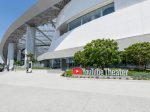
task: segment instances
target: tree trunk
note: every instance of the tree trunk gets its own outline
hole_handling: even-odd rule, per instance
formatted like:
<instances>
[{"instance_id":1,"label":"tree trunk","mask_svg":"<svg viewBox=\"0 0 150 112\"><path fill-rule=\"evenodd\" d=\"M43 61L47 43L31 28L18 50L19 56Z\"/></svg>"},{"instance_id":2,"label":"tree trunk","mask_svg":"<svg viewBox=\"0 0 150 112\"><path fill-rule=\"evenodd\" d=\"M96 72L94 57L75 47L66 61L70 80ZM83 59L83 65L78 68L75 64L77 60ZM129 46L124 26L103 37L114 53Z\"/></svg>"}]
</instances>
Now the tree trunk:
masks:
<instances>
[{"instance_id":1,"label":"tree trunk","mask_svg":"<svg viewBox=\"0 0 150 112\"><path fill-rule=\"evenodd\" d=\"M138 71L140 71L140 60L139 63L138 67L139 65L138 69L139 67Z\"/></svg>"},{"instance_id":2,"label":"tree trunk","mask_svg":"<svg viewBox=\"0 0 150 112\"><path fill-rule=\"evenodd\" d=\"M147 64L145 64L145 66L144 70L148 69L147 68Z\"/></svg>"},{"instance_id":3,"label":"tree trunk","mask_svg":"<svg viewBox=\"0 0 150 112\"><path fill-rule=\"evenodd\" d=\"M104 70L104 66L101 66L102 70Z\"/></svg>"}]
</instances>

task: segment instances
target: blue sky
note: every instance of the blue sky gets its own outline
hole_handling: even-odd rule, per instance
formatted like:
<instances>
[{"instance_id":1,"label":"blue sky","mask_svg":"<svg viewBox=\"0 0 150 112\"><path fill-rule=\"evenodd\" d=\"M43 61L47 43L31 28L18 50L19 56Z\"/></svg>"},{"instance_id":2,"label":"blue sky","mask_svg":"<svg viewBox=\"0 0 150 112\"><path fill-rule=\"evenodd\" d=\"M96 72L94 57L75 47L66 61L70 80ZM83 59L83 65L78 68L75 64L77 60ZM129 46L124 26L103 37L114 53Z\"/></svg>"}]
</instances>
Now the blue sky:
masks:
<instances>
[{"instance_id":1,"label":"blue sky","mask_svg":"<svg viewBox=\"0 0 150 112\"><path fill-rule=\"evenodd\" d=\"M1 40L4 34L7 30L10 25L20 16L29 8L37 2L39 0L0 0L0 40Z\"/></svg>"}]
</instances>

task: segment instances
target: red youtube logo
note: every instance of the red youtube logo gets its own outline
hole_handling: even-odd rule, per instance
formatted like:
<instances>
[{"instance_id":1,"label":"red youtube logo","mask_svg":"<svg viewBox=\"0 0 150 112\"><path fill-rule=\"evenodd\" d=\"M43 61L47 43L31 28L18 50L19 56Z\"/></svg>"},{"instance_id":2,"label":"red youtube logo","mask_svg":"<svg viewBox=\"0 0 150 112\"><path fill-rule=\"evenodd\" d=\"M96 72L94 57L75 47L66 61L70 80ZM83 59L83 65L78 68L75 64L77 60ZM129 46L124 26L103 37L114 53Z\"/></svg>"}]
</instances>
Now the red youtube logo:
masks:
<instances>
[{"instance_id":1,"label":"red youtube logo","mask_svg":"<svg viewBox=\"0 0 150 112\"><path fill-rule=\"evenodd\" d=\"M73 70L73 74L76 75L82 75L83 73L82 68L74 68Z\"/></svg>"}]
</instances>

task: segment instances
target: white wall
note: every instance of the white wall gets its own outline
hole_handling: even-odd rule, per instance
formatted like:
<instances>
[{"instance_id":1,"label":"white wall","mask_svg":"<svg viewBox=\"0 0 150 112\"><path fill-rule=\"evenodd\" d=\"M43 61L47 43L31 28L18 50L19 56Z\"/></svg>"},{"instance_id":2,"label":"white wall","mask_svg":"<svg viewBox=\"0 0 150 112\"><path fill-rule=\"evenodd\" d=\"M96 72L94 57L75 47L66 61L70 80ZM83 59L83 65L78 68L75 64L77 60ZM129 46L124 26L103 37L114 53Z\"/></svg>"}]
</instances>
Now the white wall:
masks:
<instances>
[{"instance_id":1,"label":"white wall","mask_svg":"<svg viewBox=\"0 0 150 112\"><path fill-rule=\"evenodd\" d=\"M116 12L100 18L92 21L77 28L70 32L66 35L58 38L54 41L50 51L54 50L54 51L71 48L75 47L84 46L84 45L92 40L100 38L107 38L116 39L114 40L122 39L128 37L133 37L140 35L149 34L150 32L150 12L149 14L150 6L150 0L148 0L144 2L140 2L140 3L127 8L122 9Z\"/></svg>"},{"instance_id":2,"label":"white wall","mask_svg":"<svg viewBox=\"0 0 150 112\"><path fill-rule=\"evenodd\" d=\"M118 46L119 46L119 50L121 50L121 51L125 49L123 48L126 48L131 45L139 42L150 42L150 34L146 34L144 35L140 35L133 37L126 38L117 40Z\"/></svg>"},{"instance_id":3,"label":"white wall","mask_svg":"<svg viewBox=\"0 0 150 112\"><path fill-rule=\"evenodd\" d=\"M129 6L131 6L140 2L145 1L143 0L114 0L115 2L115 6L116 10L117 10L128 7Z\"/></svg>"}]
</instances>

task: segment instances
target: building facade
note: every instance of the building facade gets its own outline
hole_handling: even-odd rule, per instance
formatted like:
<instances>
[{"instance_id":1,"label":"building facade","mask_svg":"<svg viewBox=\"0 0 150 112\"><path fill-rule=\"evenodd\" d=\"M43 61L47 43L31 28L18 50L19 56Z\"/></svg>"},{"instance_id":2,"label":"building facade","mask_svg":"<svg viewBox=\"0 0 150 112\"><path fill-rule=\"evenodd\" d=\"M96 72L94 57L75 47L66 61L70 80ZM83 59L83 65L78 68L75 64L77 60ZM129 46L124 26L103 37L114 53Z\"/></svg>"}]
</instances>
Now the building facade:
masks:
<instances>
[{"instance_id":1,"label":"building facade","mask_svg":"<svg viewBox=\"0 0 150 112\"><path fill-rule=\"evenodd\" d=\"M21 25L27 24L23 31L25 31L19 35L17 39L21 39L24 34L26 38L26 43L25 41L26 46L21 49L26 49L28 54L29 52L32 53L37 54L37 60L45 64L45 66L53 68L67 68L73 66L73 57L76 52L83 49L83 46L95 39L99 39L108 38L113 39L117 41L119 45L119 49L122 50L132 44L139 42L145 42L150 41L150 13L148 12L150 9L150 0L54 0L38 0L40 1L36 4L40 11L35 11L36 14L32 15L32 17L27 17L31 14L34 13L35 7L32 8L25 14L23 19L17 20L22 22L18 28L13 28L14 30L8 35L9 30L1 41L8 44L3 44L1 48L1 52L5 60L7 60L7 64L14 63L10 60L14 60L15 57L14 52L15 48L15 44L18 44L18 41L12 42L7 39L10 38L14 38L11 35L19 29L21 29ZM35 49L37 46L35 42L35 37L36 39L38 35L35 33L40 30L44 37L40 37L38 40L42 43L48 46L45 52L43 52L38 55L39 50L35 53ZM53 30L53 32L47 33L42 31L39 27L41 27L50 22L50 26L45 29ZM49 38L51 34L51 36L49 44L46 44L47 40L41 40L46 37ZM9 49L9 46L14 46L14 49ZM23 20L26 16L29 20ZM8 50L10 53L5 54ZM38 20L37 18L41 18Z\"/></svg>"}]
</instances>

